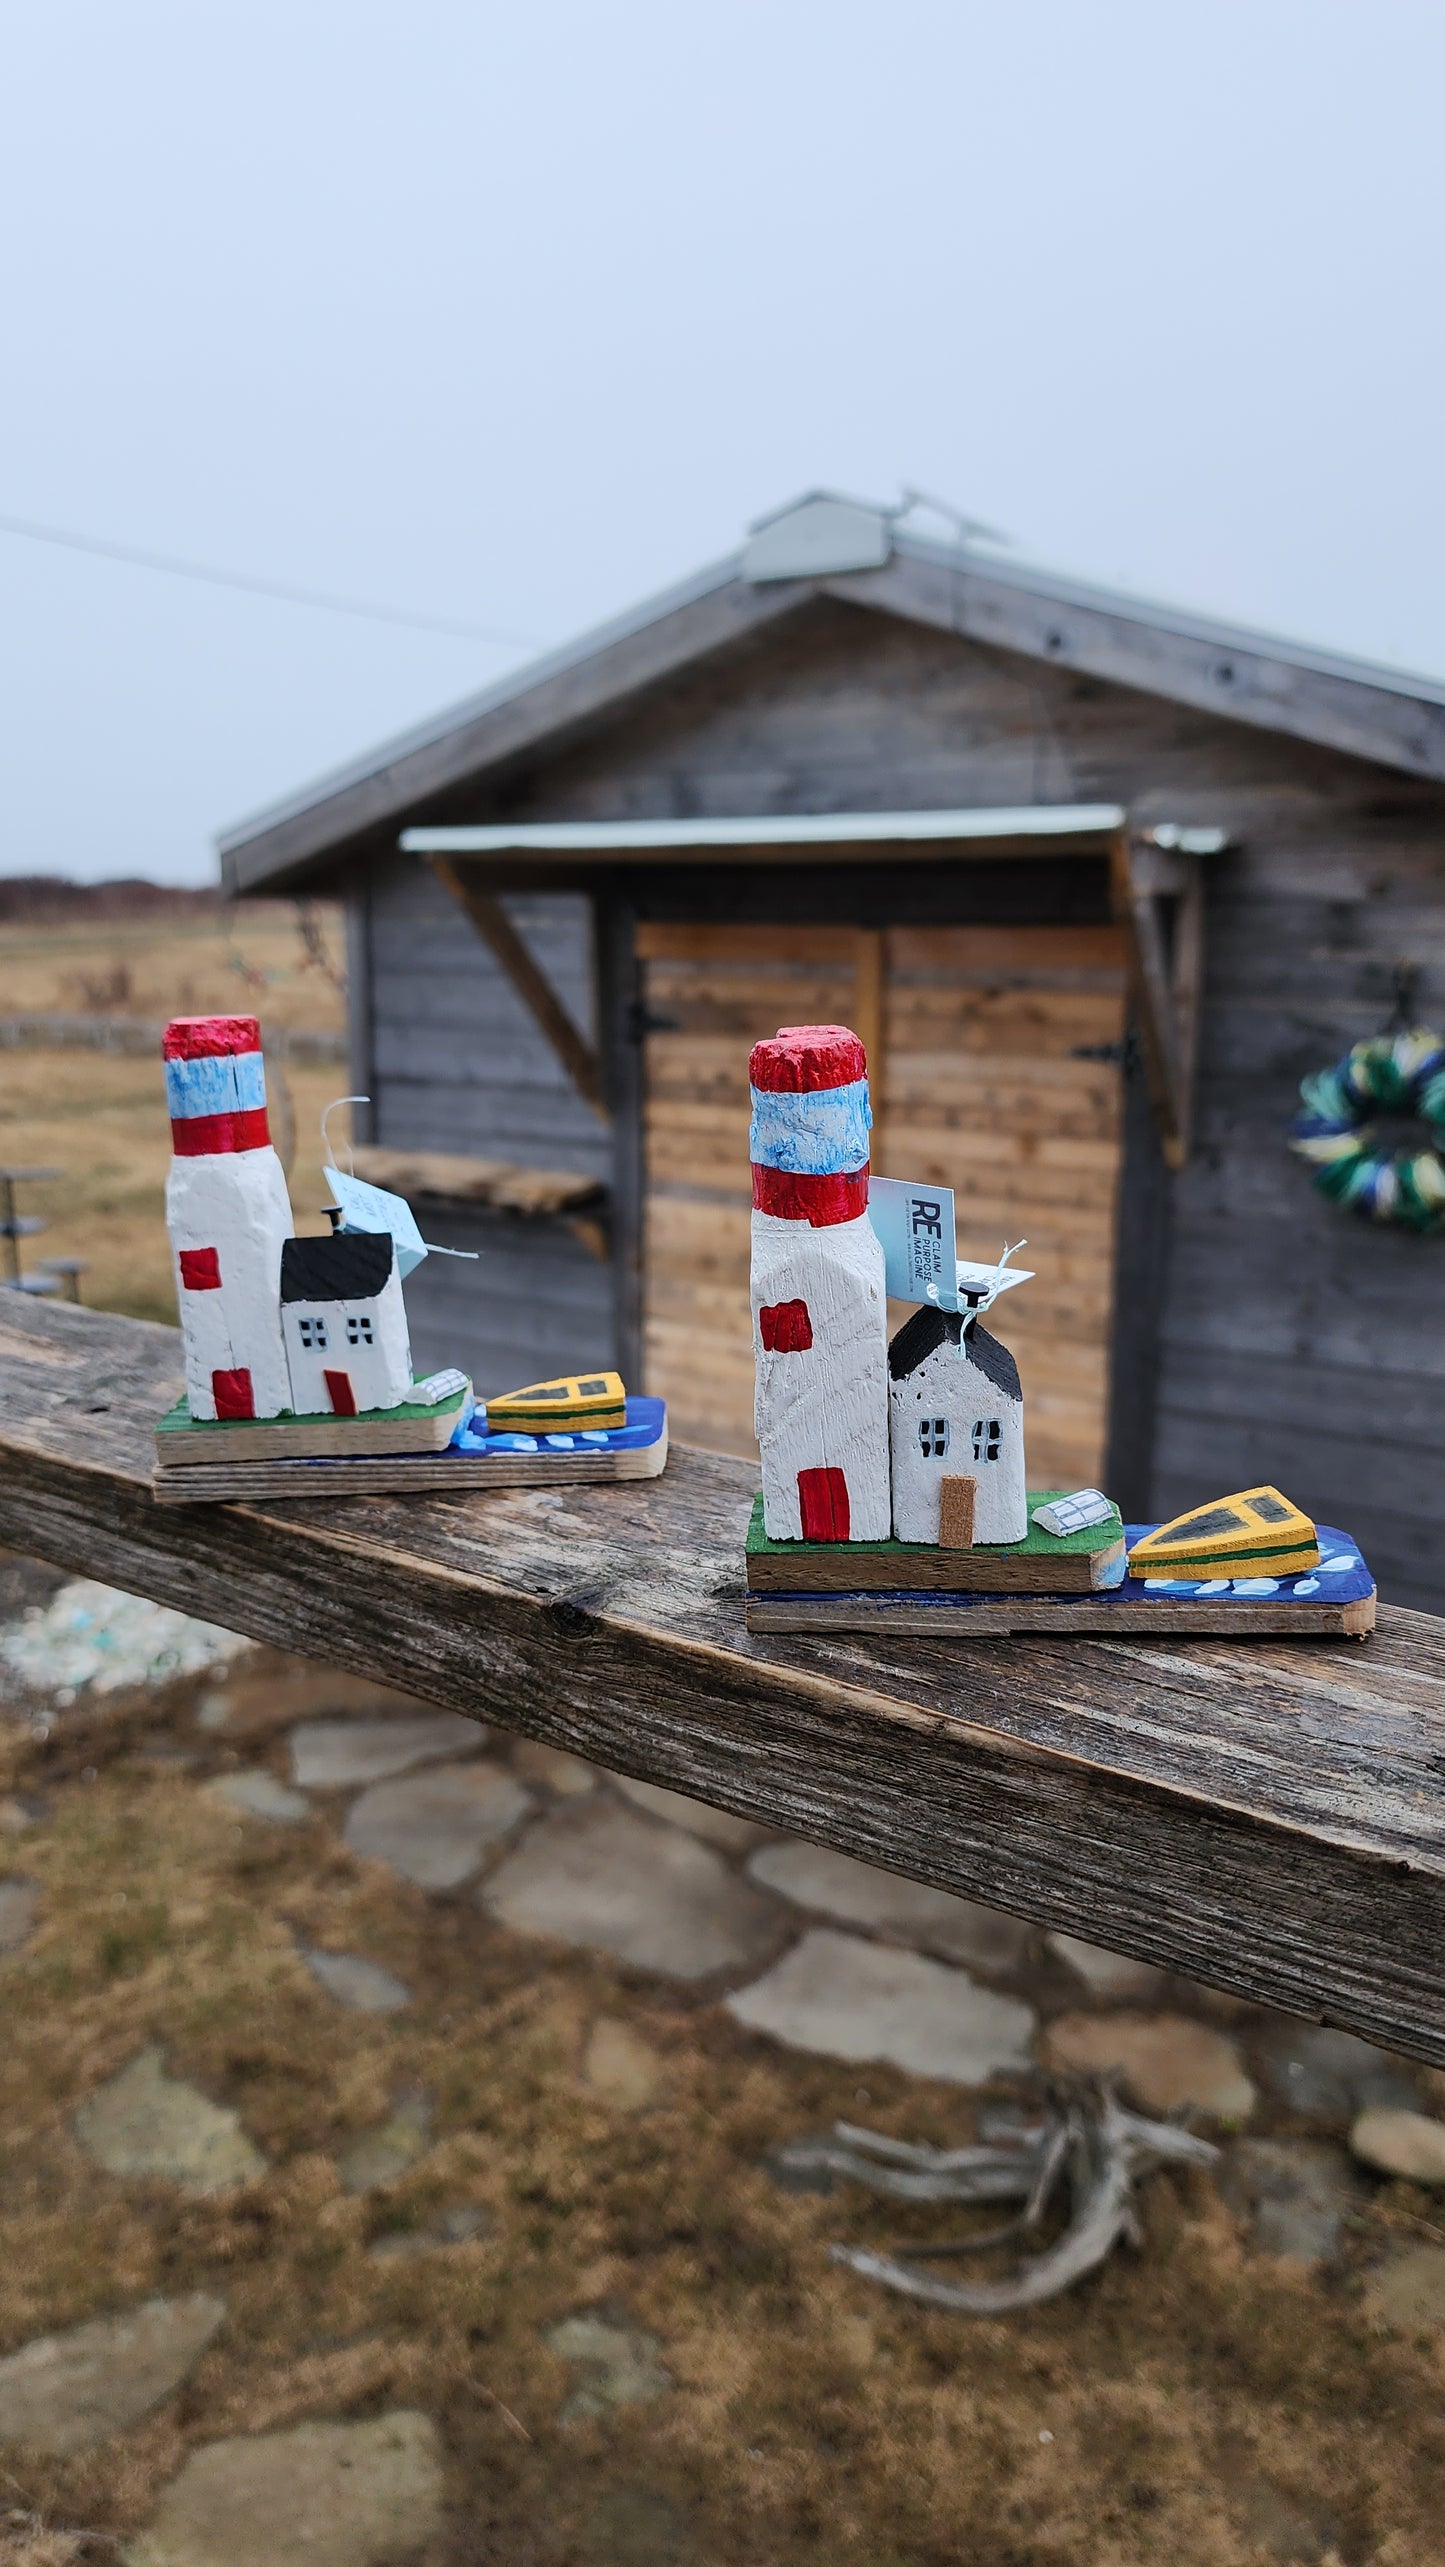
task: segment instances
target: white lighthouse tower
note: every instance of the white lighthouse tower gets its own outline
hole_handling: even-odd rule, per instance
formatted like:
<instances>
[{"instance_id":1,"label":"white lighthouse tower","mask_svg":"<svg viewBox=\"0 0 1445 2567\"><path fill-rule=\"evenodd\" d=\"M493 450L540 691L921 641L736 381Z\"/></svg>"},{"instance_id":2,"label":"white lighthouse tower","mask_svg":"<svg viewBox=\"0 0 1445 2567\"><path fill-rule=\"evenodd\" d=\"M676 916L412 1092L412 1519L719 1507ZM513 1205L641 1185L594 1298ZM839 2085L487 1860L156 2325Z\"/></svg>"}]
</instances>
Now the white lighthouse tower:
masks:
<instances>
[{"instance_id":1,"label":"white lighthouse tower","mask_svg":"<svg viewBox=\"0 0 1445 2567\"><path fill-rule=\"evenodd\" d=\"M255 1017L173 1019L166 1029L162 1045L174 1154L165 1192L167 1225L175 1260L190 1416L197 1420L271 1418L290 1410L291 1394L279 1303L282 1244L294 1234L285 1176L270 1141L259 1027Z\"/></svg>"},{"instance_id":2,"label":"white lighthouse tower","mask_svg":"<svg viewBox=\"0 0 1445 2567\"><path fill-rule=\"evenodd\" d=\"M870 1113L864 1046L842 1026L786 1027L751 1052L753 1192L751 1282L756 1380L755 1427L761 1451L765 1533L772 1539L883 1541L891 1534L885 1255L867 1216Z\"/></svg>"}]
</instances>

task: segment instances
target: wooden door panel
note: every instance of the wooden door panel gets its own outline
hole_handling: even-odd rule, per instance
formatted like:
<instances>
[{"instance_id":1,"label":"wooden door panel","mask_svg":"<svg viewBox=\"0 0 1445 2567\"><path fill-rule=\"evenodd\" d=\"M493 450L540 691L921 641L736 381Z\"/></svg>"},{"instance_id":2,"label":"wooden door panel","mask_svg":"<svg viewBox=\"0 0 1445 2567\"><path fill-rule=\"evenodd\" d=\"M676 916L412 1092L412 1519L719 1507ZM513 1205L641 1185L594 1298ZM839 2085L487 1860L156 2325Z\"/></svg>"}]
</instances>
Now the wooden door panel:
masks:
<instances>
[{"instance_id":1,"label":"wooden door panel","mask_svg":"<svg viewBox=\"0 0 1445 2567\"><path fill-rule=\"evenodd\" d=\"M1021 1238L1028 1242L1020 1261L1037 1277L999 1305L997 1331L1017 1357L1025 1389L1028 1468L1031 1485L1074 1486L1097 1480L1104 1462L1122 1087L1116 1063L1077 1057L1081 1048L1118 1045L1125 1023L1126 949L1121 930L1040 926L1002 929L891 929L887 937L881 1107L875 1166L955 1188L959 1254L987 1259Z\"/></svg>"}]
</instances>

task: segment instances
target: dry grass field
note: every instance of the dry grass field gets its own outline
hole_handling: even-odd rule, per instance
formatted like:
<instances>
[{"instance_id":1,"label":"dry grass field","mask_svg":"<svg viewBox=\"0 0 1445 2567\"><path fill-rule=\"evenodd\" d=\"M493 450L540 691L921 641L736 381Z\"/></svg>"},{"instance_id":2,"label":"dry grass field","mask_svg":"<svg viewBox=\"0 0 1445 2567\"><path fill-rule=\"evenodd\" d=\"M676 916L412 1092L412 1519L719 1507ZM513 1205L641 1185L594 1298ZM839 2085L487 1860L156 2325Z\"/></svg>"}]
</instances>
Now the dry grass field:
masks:
<instances>
[{"instance_id":1,"label":"dry grass field","mask_svg":"<svg viewBox=\"0 0 1445 2567\"><path fill-rule=\"evenodd\" d=\"M284 1040L293 1031L341 1033L345 1017L338 915L319 906L310 913L310 949L294 904L261 901L227 911L0 925L0 1017L56 1013L155 1019L207 1011L256 1013L266 1040L274 1135L289 1171L299 1230L321 1230L320 1111L348 1085L343 1063L286 1063ZM163 1193L171 1146L159 1060L108 1050L0 1049L0 1165L55 1165L61 1178L22 1190L21 1207L47 1220L46 1234L25 1244L27 1266L50 1254L87 1260L80 1295L91 1305L173 1324L176 1317L163 1215ZM345 1137L345 1113L333 1118L333 1137Z\"/></svg>"}]
</instances>

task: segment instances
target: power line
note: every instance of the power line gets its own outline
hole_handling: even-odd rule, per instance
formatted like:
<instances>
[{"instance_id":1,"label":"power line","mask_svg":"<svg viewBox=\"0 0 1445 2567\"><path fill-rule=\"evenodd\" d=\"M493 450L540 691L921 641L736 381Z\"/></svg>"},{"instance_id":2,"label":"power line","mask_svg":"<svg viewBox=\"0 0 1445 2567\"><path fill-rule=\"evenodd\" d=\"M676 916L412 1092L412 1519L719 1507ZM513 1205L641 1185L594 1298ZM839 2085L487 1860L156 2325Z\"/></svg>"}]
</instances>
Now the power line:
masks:
<instances>
[{"instance_id":1,"label":"power line","mask_svg":"<svg viewBox=\"0 0 1445 2567\"><path fill-rule=\"evenodd\" d=\"M148 551L14 517L0 516L0 532L215 586L336 613L506 646L536 647L537 637L500 628L486 627L299 588L162 553Z\"/></svg>"}]
</instances>

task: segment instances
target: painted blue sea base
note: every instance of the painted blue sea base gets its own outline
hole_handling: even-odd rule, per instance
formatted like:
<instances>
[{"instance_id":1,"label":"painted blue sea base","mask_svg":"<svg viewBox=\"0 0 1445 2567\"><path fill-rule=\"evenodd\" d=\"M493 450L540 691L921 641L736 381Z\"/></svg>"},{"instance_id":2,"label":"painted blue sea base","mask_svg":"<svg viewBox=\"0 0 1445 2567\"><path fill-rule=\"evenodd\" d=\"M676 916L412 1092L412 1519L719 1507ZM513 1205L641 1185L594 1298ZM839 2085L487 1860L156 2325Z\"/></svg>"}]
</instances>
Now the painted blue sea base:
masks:
<instances>
[{"instance_id":1,"label":"painted blue sea base","mask_svg":"<svg viewBox=\"0 0 1445 2567\"><path fill-rule=\"evenodd\" d=\"M625 1404L626 1422L621 1428L584 1430L535 1436L516 1433L487 1433L482 1422L486 1413L480 1408L454 1432L448 1449L473 1456L534 1455L543 1461L549 1453L615 1453L655 1446L664 1431L667 1410L662 1399L628 1395Z\"/></svg>"},{"instance_id":2,"label":"painted blue sea base","mask_svg":"<svg viewBox=\"0 0 1445 2567\"><path fill-rule=\"evenodd\" d=\"M1050 1605L1103 1622L1120 1606L1178 1605L1194 1599L1215 1603L1257 1601L1276 1609L1297 1600L1303 1606L1334 1606L1367 1600L1375 1595L1375 1583L1354 1539L1338 1529L1321 1524L1317 1528L1321 1558L1319 1567L1307 1573L1277 1578L1139 1579L1128 1574L1126 1558L1118 1562L1111 1582L1088 1592L1054 1596L1007 1594L997 1590L931 1591L903 1590L838 1591L771 1590L748 1597L749 1612L763 1628L769 1607L814 1605L831 1614L849 1606L872 1618L885 1618L890 1606L935 1618L940 1630L981 1609L1007 1606L1021 1613ZM1124 1531L1129 1547L1157 1527L1128 1524Z\"/></svg>"},{"instance_id":3,"label":"painted blue sea base","mask_svg":"<svg viewBox=\"0 0 1445 2567\"><path fill-rule=\"evenodd\" d=\"M1286 1602L1292 1598L1313 1599L1321 1603L1346 1603L1374 1595L1374 1581L1353 1538L1321 1523L1316 1528L1320 1557L1319 1568L1302 1574L1279 1577L1235 1577L1171 1580L1154 1577L1141 1580L1125 1573L1119 1591L1137 1600L1155 1596L1244 1599L1270 1597ZM1153 1526L1125 1526L1126 1542L1130 1548L1157 1528Z\"/></svg>"}]
</instances>

